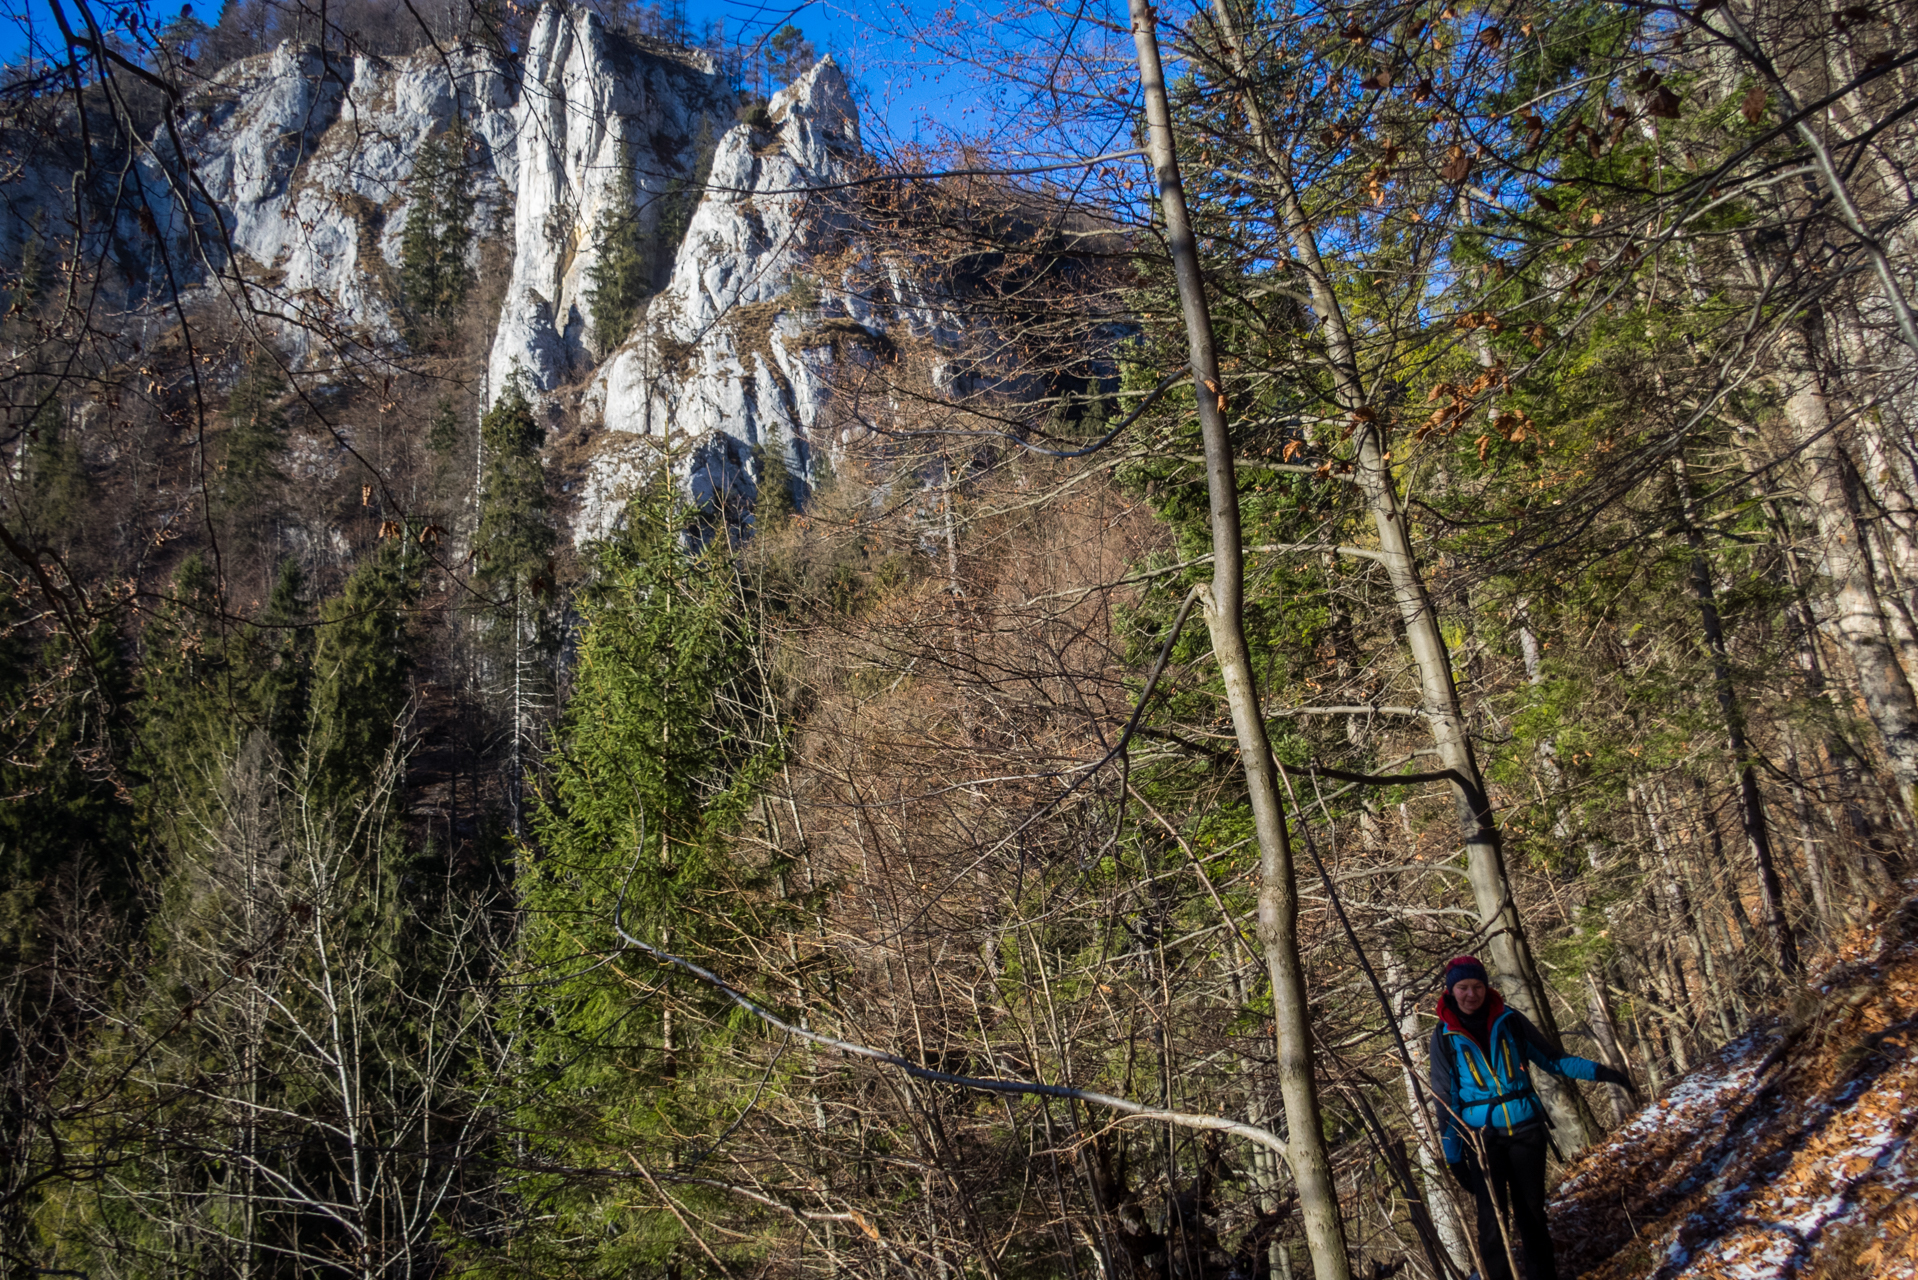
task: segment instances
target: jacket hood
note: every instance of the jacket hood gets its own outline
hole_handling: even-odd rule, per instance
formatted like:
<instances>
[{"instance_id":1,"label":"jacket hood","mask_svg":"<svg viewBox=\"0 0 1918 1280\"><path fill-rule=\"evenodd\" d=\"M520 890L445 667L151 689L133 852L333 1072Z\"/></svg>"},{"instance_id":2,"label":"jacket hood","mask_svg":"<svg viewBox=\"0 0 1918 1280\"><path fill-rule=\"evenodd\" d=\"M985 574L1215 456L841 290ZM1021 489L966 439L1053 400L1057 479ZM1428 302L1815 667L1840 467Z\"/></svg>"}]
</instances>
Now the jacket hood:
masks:
<instances>
[{"instance_id":1,"label":"jacket hood","mask_svg":"<svg viewBox=\"0 0 1918 1280\"><path fill-rule=\"evenodd\" d=\"M1447 993L1441 993L1438 1001L1437 1014L1441 1024L1446 1028L1477 1040L1463 1023L1460 1013L1454 1007ZM1505 1011L1506 1005L1500 992L1495 988L1488 987L1487 999L1483 1008L1488 1031Z\"/></svg>"}]
</instances>

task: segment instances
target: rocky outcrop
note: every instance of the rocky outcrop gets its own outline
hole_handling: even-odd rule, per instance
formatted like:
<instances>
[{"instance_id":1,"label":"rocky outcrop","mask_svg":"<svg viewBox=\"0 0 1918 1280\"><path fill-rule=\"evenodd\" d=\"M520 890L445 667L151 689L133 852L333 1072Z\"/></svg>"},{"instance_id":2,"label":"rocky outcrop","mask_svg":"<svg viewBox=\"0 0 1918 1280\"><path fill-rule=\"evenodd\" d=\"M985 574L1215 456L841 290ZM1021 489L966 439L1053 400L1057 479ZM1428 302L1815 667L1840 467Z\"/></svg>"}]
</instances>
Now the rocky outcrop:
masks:
<instances>
[{"instance_id":1,"label":"rocky outcrop","mask_svg":"<svg viewBox=\"0 0 1918 1280\"><path fill-rule=\"evenodd\" d=\"M475 202L475 241L510 245L510 265L485 367L484 400L517 376L558 424L576 425L589 442L573 533L581 541L606 533L636 485L666 467L698 503L750 508L770 449L802 484L809 476L834 342L883 341L884 324L845 282L817 278L812 265L848 230L830 189L854 174L860 146L856 107L840 67L825 59L748 120L737 120L737 97L704 53L607 31L598 16L568 4L544 4L516 62L477 48L426 49L402 58L345 57L290 43L227 67L140 151L136 198L113 197L112 235L129 261L129 340L156 341L176 322L171 291L212 299L248 281L247 303L299 367L324 378L343 361L377 364L407 351L398 279L415 161L426 141L460 125ZM654 291L627 333L595 333L591 300L608 224L631 218L654 253ZM15 192L4 209L57 208L62 195L52 167L32 199ZM31 232L25 212L0 225L0 244L19 245Z\"/></svg>"},{"instance_id":2,"label":"rocky outcrop","mask_svg":"<svg viewBox=\"0 0 1918 1280\"><path fill-rule=\"evenodd\" d=\"M135 241L145 212L175 263L194 263L202 246L261 287L263 308L279 316L282 335L297 360L334 357L343 343L371 353L390 348L399 340L398 301L394 284L414 159L424 141L462 119L470 140L478 220L490 224L500 213L500 193L517 185L513 103L517 78L512 68L480 50L427 51L397 61L330 56L289 44L224 70L209 91L190 98L178 130L194 183L180 192L182 166L149 156L144 166L146 208L127 210ZM150 278L163 278L156 245ZM163 134L155 150L172 160Z\"/></svg>"},{"instance_id":3,"label":"rocky outcrop","mask_svg":"<svg viewBox=\"0 0 1918 1280\"><path fill-rule=\"evenodd\" d=\"M583 397L582 417L601 432L589 467L574 533L581 539L604 535L632 487L661 467L671 468L694 500L713 507L755 501L766 450L779 450L791 474L804 479L813 465L812 432L826 393L824 344L810 335L823 315L862 320L859 298L833 290L804 273L811 259L845 230L821 189L850 177L858 148L857 113L841 70L828 58L774 98L764 122L737 124L720 139L703 197L689 224L666 287L651 301L633 335L604 361Z\"/></svg>"},{"instance_id":4,"label":"rocky outcrop","mask_svg":"<svg viewBox=\"0 0 1918 1280\"><path fill-rule=\"evenodd\" d=\"M414 163L424 141L461 121L476 202L474 230L509 240L513 260L488 369L489 392L519 367L536 391L549 391L593 367L586 299L598 252L594 231L607 214L633 210L644 232L654 233L665 197L690 183L702 156L733 119L735 99L705 54L609 34L596 13L551 3L541 9L517 64L476 48L426 49L400 59L346 58L291 44L233 65L190 101L178 127L187 165L177 163L164 132L143 166L146 206L125 209L123 239L157 235L149 276L158 281L160 246L178 263L196 262L203 247L259 285L295 359L336 357L342 345L373 354L402 344L397 277Z\"/></svg>"},{"instance_id":5,"label":"rocky outcrop","mask_svg":"<svg viewBox=\"0 0 1918 1280\"><path fill-rule=\"evenodd\" d=\"M597 15L552 5L543 8L528 39L521 92L512 117L517 152L510 234L515 255L489 366L489 389L493 394L517 368L535 391L550 391L588 370L594 361L588 296L602 246L597 232L610 217L635 216L644 235L659 235L661 213L698 170L701 154L733 120L735 99L705 54L689 50L646 52L607 35Z\"/></svg>"}]
</instances>

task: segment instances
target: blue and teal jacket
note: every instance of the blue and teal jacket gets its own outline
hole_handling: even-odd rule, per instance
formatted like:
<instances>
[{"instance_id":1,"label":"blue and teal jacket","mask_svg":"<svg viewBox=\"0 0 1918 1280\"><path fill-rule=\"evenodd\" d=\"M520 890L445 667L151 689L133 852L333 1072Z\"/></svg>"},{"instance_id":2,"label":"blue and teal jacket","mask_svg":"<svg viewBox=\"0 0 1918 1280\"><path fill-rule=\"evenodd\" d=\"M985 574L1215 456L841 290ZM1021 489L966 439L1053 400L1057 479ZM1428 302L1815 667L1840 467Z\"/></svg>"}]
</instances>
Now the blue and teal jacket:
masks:
<instances>
[{"instance_id":1,"label":"blue and teal jacket","mask_svg":"<svg viewBox=\"0 0 1918 1280\"><path fill-rule=\"evenodd\" d=\"M1552 1044L1521 1013L1508 1007L1495 989L1490 990L1483 1010L1485 1031L1483 1042L1468 1027L1448 994L1441 995L1438 1010L1440 1022L1431 1044L1431 1086L1439 1104L1442 1143L1446 1160L1455 1164L1465 1157L1466 1142L1460 1126L1481 1130L1493 1127L1505 1134L1548 1119L1528 1073L1528 1061L1564 1078L1588 1081L1596 1079L1597 1063L1567 1054Z\"/></svg>"}]
</instances>

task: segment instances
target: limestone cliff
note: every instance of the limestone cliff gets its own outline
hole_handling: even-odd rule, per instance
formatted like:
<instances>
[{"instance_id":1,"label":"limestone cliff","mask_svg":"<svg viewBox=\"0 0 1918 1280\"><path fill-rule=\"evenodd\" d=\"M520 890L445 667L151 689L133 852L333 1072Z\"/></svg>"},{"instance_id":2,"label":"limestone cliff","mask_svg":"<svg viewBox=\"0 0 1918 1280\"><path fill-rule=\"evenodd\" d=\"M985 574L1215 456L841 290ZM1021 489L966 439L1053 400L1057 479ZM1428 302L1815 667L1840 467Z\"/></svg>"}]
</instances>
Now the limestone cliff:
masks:
<instances>
[{"instance_id":1,"label":"limestone cliff","mask_svg":"<svg viewBox=\"0 0 1918 1280\"><path fill-rule=\"evenodd\" d=\"M374 358L400 341L394 282L414 160L424 140L462 119L473 142L470 156L481 225L499 217L502 193L517 185L516 108L519 78L514 68L484 52L462 49L398 60L348 59L288 44L228 68L209 90L186 100L177 129L187 165L178 165L164 133L143 165L143 204L122 214L129 223L150 215L160 233L148 269L159 298L163 249L176 272L197 265L202 253L259 285L260 300L301 364L335 358L344 344ZM182 169L192 175L183 192Z\"/></svg>"},{"instance_id":2,"label":"limestone cliff","mask_svg":"<svg viewBox=\"0 0 1918 1280\"><path fill-rule=\"evenodd\" d=\"M768 130L743 122L724 134L714 157L708 184L675 259L669 283L648 307L635 333L600 365L584 397L583 413L604 431L591 464L575 532L580 538L602 534L616 516L624 494L656 466L670 466L696 501L711 505L756 499L763 450L779 450L793 475L807 476L813 463L811 434L825 395L821 344L807 341L807 322L826 310L863 319L859 298L807 281L802 298L794 298L795 274L840 227L819 191L848 177L858 144L855 108L840 70L828 59L771 101Z\"/></svg>"},{"instance_id":3,"label":"limestone cliff","mask_svg":"<svg viewBox=\"0 0 1918 1280\"><path fill-rule=\"evenodd\" d=\"M537 15L520 59L471 48L425 48L402 59L346 58L291 44L232 65L187 100L140 161L134 199L118 199L111 226L147 301L130 309L130 333L149 343L174 323L173 290L187 303L231 300L236 278L249 282L249 303L298 366L322 384L344 362L372 369L407 356L398 284L414 162L426 140L460 125L475 198L475 259L483 242L507 272L497 316L473 317L493 330L480 391L488 401L517 376L549 415L591 441L572 532L580 540L606 533L636 483L667 467L696 501L749 509L768 449L802 482L812 467L812 433L825 397L825 344L807 339L822 317L881 329L859 299L805 275L808 261L844 230L821 192L852 176L860 148L856 108L840 68L824 60L748 120L736 120L738 98L704 53L607 31L596 14L550 2ZM620 216L635 219L657 257L656 288L627 334L596 334L591 299L603 228Z\"/></svg>"}]
</instances>

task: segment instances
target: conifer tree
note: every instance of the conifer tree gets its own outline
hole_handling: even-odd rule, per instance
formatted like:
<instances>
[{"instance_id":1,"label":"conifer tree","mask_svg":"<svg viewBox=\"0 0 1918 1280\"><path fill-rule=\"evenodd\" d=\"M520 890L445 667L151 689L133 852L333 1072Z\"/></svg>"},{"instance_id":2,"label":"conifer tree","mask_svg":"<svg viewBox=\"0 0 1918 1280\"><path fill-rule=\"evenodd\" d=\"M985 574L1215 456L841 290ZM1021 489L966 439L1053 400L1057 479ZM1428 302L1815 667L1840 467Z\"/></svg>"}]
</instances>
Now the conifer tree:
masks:
<instances>
[{"instance_id":1,"label":"conifer tree","mask_svg":"<svg viewBox=\"0 0 1918 1280\"><path fill-rule=\"evenodd\" d=\"M759 464L753 513L755 531L766 532L782 526L797 510L793 476L787 464L783 446L774 441L761 445L755 452Z\"/></svg>"},{"instance_id":2,"label":"conifer tree","mask_svg":"<svg viewBox=\"0 0 1918 1280\"><path fill-rule=\"evenodd\" d=\"M308 615L304 572L294 558L281 563L266 607L254 622L236 626L224 617L212 567L198 554L187 557L174 575L170 599L142 635L142 682L134 766L141 783L137 799L150 829L166 848L177 852L190 846L221 784L222 762L231 759L248 737L256 735L282 760L294 757L308 732L315 699L315 632L305 625ZM368 571L364 565L348 581L349 593ZM333 600L326 609L337 616L347 607Z\"/></svg>"},{"instance_id":3,"label":"conifer tree","mask_svg":"<svg viewBox=\"0 0 1918 1280\"><path fill-rule=\"evenodd\" d=\"M621 535L596 549L593 580L580 599L582 625L574 691L558 735L549 785L535 804L536 854L521 862L521 967L533 973L576 976L528 990L510 1019L527 1078L543 1084L526 1095L521 1124L554 1165L609 1167L634 1159L653 1169L698 1162L677 1135L724 1130L726 1117L688 1076L721 1070L717 1044L691 1039L713 1022L684 1016L686 1006L716 1008L710 991L674 986L666 999L635 1000L635 992L658 989L659 975L629 957L582 968L582 956L613 956L620 950L613 919L617 903L626 928L708 960L735 929L751 928L753 868L742 867L726 842L778 762L778 747L750 686L752 638L722 543L689 554L680 535L691 513L656 495L635 502ZM541 1228L526 1241L594 1274L622 1274L667 1262L684 1233L665 1211L634 1208L632 1196L605 1186L558 1178L529 1181L524 1188Z\"/></svg>"},{"instance_id":4,"label":"conifer tree","mask_svg":"<svg viewBox=\"0 0 1918 1280\"><path fill-rule=\"evenodd\" d=\"M413 658L408 609L417 591L417 575L407 561L403 537L386 540L349 575L340 595L324 604L313 659L310 768L315 791L328 801L341 803L370 786L370 776L387 756L404 715Z\"/></svg>"},{"instance_id":5,"label":"conifer tree","mask_svg":"<svg viewBox=\"0 0 1918 1280\"><path fill-rule=\"evenodd\" d=\"M475 583L490 602L482 625L485 645L497 663L493 695L505 697L510 749L507 784L514 831L522 828L521 793L527 755L539 719L535 709L549 705L551 679L549 659L558 649L545 603L555 592L553 554L557 539L539 451L544 435L517 369L482 421L480 431L484 459L480 483L478 525L474 539Z\"/></svg>"},{"instance_id":6,"label":"conifer tree","mask_svg":"<svg viewBox=\"0 0 1918 1280\"><path fill-rule=\"evenodd\" d=\"M297 559L290 557L282 562L264 613L243 634L249 685L245 695L260 728L282 755L291 755L306 727L311 695L313 632L304 624L307 607L305 575Z\"/></svg>"},{"instance_id":7,"label":"conifer tree","mask_svg":"<svg viewBox=\"0 0 1918 1280\"><path fill-rule=\"evenodd\" d=\"M594 331L594 340L602 352L610 351L626 339L642 304L653 288L654 259L634 204L637 183L635 162L630 143L622 139L618 152L615 205L600 216L594 234L600 255L587 273L590 283L587 298Z\"/></svg>"},{"instance_id":8,"label":"conifer tree","mask_svg":"<svg viewBox=\"0 0 1918 1280\"><path fill-rule=\"evenodd\" d=\"M37 540L69 544L74 531L91 515L92 484L78 446L65 429L65 413L58 397L49 395L35 413L22 454L17 492L28 530Z\"/></svg>"},{"instance_id":9,"label":"conifer tree","mask_svg":"<svg viewBox=\"0 0 1918 1280\"><path fill-rule=\"evenodd\" d=\"M557 537L539 453L545 437L525 388L523 375L516 369L494 404L482 418L480 431L483 461L479 493L479 522L474 547L477 582L499 603L529 590L539 593L550 586L550 559Z\"/></svg>"},{"instance_id":10,"label":"conifer tree","mask_svg":"<svg viewBox=\"0 0 1918 1280\"><path fill-rule=\"evenodd\" d=\"M458 121L447 132L428 137L421 146L409 184L410 202L402 233L401 295L409 320L409 340L418 341L425 325L443 325L457 316L475 277L467 258L472 240L473 197L471 176L465 163L466 133Z\"/></svg>"},{"instance_id":11,"label":"conifer tree","mask_svg":"<svg viewBox=\"0 0 1918 1280\"><path fill-rule=\"evenodd\" d=\"M442 397L429 427L427 442L429 450L437 456L442 458L451 455L457 448L460 441L460 416L451 397Z\"/></svg>"},{"instance_id":12,"label":"conifer tree","mask_svg":"<svg viewBox=\"0 0 1918 1280\"><path fill-rule=\"evenodd\" d=\"M287 389L277 359L268 351L256 348L231 392L227 406L219 503L230 514L246 510L255 515L270 483L285 479L278 468L278 456L284 451L287 423L279 404Z\"/></svg>"},{"instance_id":13,"label":"conifer tree","mask_svg":"<svg viewBox=\"0 0 1918 1280\"><path fill-rule=\"evenodd\" d=\"M218 760L232 750L241 724L230 667L233 647L223 620L214 573L203 555L188 555L173 575L170 597L141 636L140 691L134 769L140 781L136 796L143 821L164 847L177 850L187 842L186 833L208 799Z\"/></svg>"},{"instance_id":14,"label":"conifer tree","mask_svg":"<svg viewBox=\"0 0 1918 1280\"><path fill-rule=\"evenodd\" d=\"M55 879L98 875L110 899L120 902L132 880L133 811L116 789L109 763L120 754L126 696L124 668L111 632L103 625L89 636L85 658L76 662L72 644L60 633L38 646L29 640L19 600L0 596L0 794L7 798L0 806L0 961L15 963L35 952L42 898Z\"/></svg>"},{"instance_id":15,"label":"conifer tree","mask_svg":"<svg viewBox=\"0 0 1918 1280\"><path fill-rule=\"evenodd\" d=\"M764 56L770 88L790 84L805 74L816 62L815 48L800 28L787 23L767 40Z\"/></svg>"}]
</instances>

